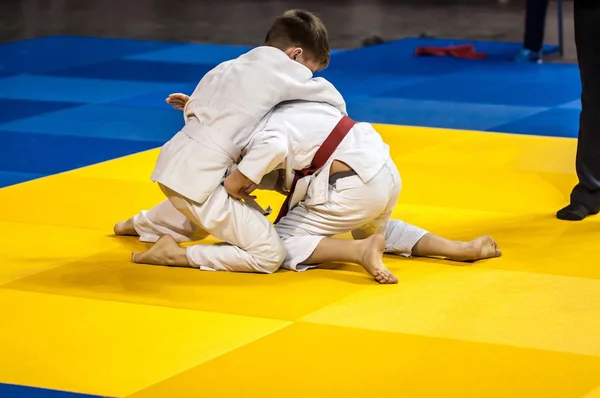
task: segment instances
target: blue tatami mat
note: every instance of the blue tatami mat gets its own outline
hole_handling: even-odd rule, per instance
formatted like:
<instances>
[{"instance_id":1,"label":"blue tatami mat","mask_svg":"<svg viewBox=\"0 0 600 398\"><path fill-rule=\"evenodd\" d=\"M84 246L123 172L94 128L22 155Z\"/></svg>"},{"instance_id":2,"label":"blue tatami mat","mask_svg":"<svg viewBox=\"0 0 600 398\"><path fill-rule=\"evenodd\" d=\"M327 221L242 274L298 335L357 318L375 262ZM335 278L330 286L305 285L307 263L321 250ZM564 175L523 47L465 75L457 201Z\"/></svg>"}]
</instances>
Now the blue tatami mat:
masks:
<instances>
[{"instance_id":1,"label":"blue tatami mat","mask_svg":"<svg viewBox=\"0 0 600 398\"><path fill-rule=\"evenodd\" d=\"M101 398L96 396L66 392L46 389L22 386L6 384L0 383L0 397L5 398Z\"/></svg>"},{"instance_id":2,"label":"blue tatami mat","mask_svg":"<svg viewBox=\"0 0 600 398\"><path fill-rule=\"evenodd\" d=\"M57 36L0 45L0 187L159 146L171 137L183 124L182 115L163 102L170 92L190 93L205 73L219 63L248 51L252 47ZM381 123L568 137L576 137L580 89L579 73L576 65L556 64L517 64L509 60L520 48L520 43L508 43L410 38L375 46L345 51L333 51L330 68L317 74L330 80L346 98L350 115L357 120ZM412 54L418 46L445 46L472 43L476 50L490 55L486 60L468 60L445 57L416 57ZM547 47L546 52L553 52L555 47Z\"/></svg>"},{"instance_id":3,"label":"blue tatami mat","mask_svg":"<svg viewBox=\"0 0 600 398\"><path fill-rule=\"evenodd\" d=\"M522 44L516 43L477 41L438 39L408 38L375 46L362 48L342 53L333 58L329 70L337 70L376 73L398 73L403 74L410 73L428 76L452 72L471 67L478 63L510 62L512 57L521 49ZM445 47L462 44L473 44L476 51L486 53L489 57L484 60L463 60L446 57L413 57L416 48L424 46ZM544 51L548 53L557 52L556 46L545 46Z\"/></svg>"},{"instance_id":4,"label":"blue tatami mat","mask_svg":"<svg viewBox=\"0 0 600 398\"><path fill-rule=\"evenodd\" d=\"M178 47L183 44L138 40L93 38L83 37L57 36L14 42L0 45L0 72L11 73L38 73L84 65L88 65L138 54Z\"/></svg>"},{"instance_id":5,"label":"blue tatami mat","mask_svg":"<svg viewBox=\"0 0 600 398\"><path fill-rule=\"evenodd\" d=\"M581 84L577 65L557 64L516 63L511 60L521 47L521 43L512 43L435 39L419 39L411 38L346 52L332 58L331 67L320 74L333 82L347 99L349 112L355 118L372 122L407 125L567 137L576 137L578 126L576 114L580 107ZM473 44L476 50L488 54L488 58L483 60L471 60L446 57L415 57L414 52L420 46L446 47L458 44ZM546 46L545 53L557 52L556 46ZM560 112L555 110L568 108L576 111Z\"/></svg>"}]
</instances>

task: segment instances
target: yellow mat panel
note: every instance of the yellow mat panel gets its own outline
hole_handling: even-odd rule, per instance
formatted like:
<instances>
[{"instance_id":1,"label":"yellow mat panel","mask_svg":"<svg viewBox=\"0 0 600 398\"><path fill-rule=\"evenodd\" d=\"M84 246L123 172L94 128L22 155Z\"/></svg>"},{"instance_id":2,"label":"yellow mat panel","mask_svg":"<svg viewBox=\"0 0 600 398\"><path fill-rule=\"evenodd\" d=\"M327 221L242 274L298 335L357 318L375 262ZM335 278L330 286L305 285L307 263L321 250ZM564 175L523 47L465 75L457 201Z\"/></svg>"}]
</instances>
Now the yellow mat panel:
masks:
<instances>
[{"instance_id":1,"label":"yellow mat panel","mask_svg":"<svg viewBox=\"0 0 600 398\"><path fill-rule=\"evenodd\" d=\"M159 151L153 150L0 190L0 382L12 383L113 397L253 397L338 396L362 398L367 396L456 397L597 398L600 384L600 216L578 223L557 221L553 213L566 203L575 180L574 169L575 140L378 125L403 176L403 192L393 215L449 238L467 240L482 234L494 235L504 252L502 258L461 266L445 260L385 257L386 264L401 278L397 286L377 286L357 265L329 264L305 273L279 272L272 275L217 273L130 264L130 252L147 247L135 239L111 237L113 224L163 200L162 192L148 179ZM260 192L259 203L277 208L283 197Z\"/></svg>"},{"instance_id":2,"label":"yellow mat panel","mask_svg":"<svg viewBox=\"0 0 600 398\"><path fill-rule=\"evenodd\" d=\"M147 183L152 172L159 153L159 149L154 149L135 154L134 156L126 156L121 158L115 159L97 164L90 167L86 167L71 171L68 174L79 177L86 178L106 178Z\"/></svg>"},{"instance_id":3,"label":"yellow mat panel","mask_svg":"<svg viewBox=\"0 0 600 398\"><path fill-rule=\"evenodd\" d=\"M118 246L118 240L104 232L96 230L78 229L73 228L0 221L0 231L4 231L1 236L0 253L0 284L8 282L51 267L78 259Z\"/></svg>"},{"instance_id":4,"label":"yellow mat panel","mask_svg":"<svg viewBox=\"0 0 600 398\"><path fill-rule=\"evenodd\" d=\"M592 391L587 394L586 394L584 398L600 398L600 387L598 387L598 388Z\"/></svg>"},{"instance_id":5,"label":"yellow mat panel","mask_svg":"<svg viewBox=\"0 0 600 398\"><path fill-rule=\"evenodd\" d=\"M512 134L496 133L492 134L473 131L459 131L427 128L421 127L402 127L386 125L376 125L377 130L382 134L390 145L392 156L396 158L401 158L401 162L413 162L434 165L460 165L467 168L466 172L472 171L473 166L494 169L507 169L519 171L536 171L572 174L577 141L569 138L546 137ZM401 129L401 137L396 134Z\"/></svg>"},{"instance_id":6,"label":"yellow mat panel","mask_svg":"<svg viewBox=\"0 0 600 398\"><path fill-rule=\"evenodd\" d=\"M505 346L434 338L395 333L373 332L357 329L298 323L131 396L131 398L169 398L174 390L178 397L190 398L207 396L212 398L247 397L269 397L304 398L336 397L485 398L581 397L597 385L600 371L600 358ZM262 366L256 367L257 358L261 359Z\"/></svg>"},{"instance_id":7,"label":"yellow mat panel","mask_svg":"<svg viewBox=\"0 0 600 398\"><path fill-rule=\"evenodd\" d=\"M130 217L132 213L140 211L139 207L149 207L161 200L164 196L158 187L148 181L142 182L108 177L102 178L79 177L75 172L69 172L8 187L0 190L0 220L102 230L111 234L115 219ZM42 193L44 198L42 206L40 199ZM52 196L47 194L53 192Z\"/></svg>"},{"instance_id":8,"label":"yellow mat panel","mask_svg":"<svg viewBox=\"0 0 600 398\"><path fill-rule=\"evenodd\" d=\"M523 214L519 215L428 206L399 205L395 211L393 216L403 219L437 234L459 240L468 240L483 234L490 234L498 241L503 251L502 258L476 263L478 267L525 271L600 279L600 255L597 242L600 242L600 218L592 217L582 223L564 222L558 221L552 213ZM409 259L411 263L432 262L448 265L457 265L456 263L426 259Z\"/></svg>"},{"instance_id":9,"label":"yellow mat panel","mask_svg":"<svg viewBox=\"0 0 600 398\"><path fill-rule=\"evenodd\" d=\"M389 289L370 287L350 297L306 317L305 321L334 325L498 344L567 352L576 354L600 356L600 320L598 304L600 300L600 280L478 268L438 267L421 264L406 268L397 274L403 283Z\"/></svg>"},{"instance_id":10,"label":"yellow mat panel","mask_svg":"<svg viewBox=\"0 0 600 398\"><path fill-rule=\"evenodd\" d=\"M34 386L108 396L124 396L206 361L285 326L287 322L205 312L170 309L159 307L94 300L77 299L54 295L0 289L0 313L9 315L9 322L4 323L0 332L0 382Z\"/></svg>"},{"instance_id":11,"label":"yellow mat panel","mask_svg":"<svg viewBox=\"0 0 600 398\"><path fill-rule=\"evenodd\" d=\"M126 262L131 249L119 249L109 251L26 277L5 285L5 288L25 290L111 300L158 305L291 320L295 320L373 284L371 278L357 267L344 277L327 270L318 270L314 272L298 273L282 271L271 275L203 272L193 269L181 269L140 265Z\"/></svg>"}]
</instances>

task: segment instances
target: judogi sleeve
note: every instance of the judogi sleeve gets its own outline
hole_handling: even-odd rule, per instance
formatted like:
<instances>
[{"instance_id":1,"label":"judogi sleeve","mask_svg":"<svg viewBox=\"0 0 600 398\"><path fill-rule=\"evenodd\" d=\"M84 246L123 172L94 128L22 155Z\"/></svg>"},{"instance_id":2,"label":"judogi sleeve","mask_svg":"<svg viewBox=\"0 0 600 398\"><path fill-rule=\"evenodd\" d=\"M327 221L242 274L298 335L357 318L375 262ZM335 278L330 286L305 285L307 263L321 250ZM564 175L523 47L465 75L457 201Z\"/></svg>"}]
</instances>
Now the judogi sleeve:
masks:
<instances>
[{"instance_id":1,"label":"judogi sleeve","mask_svg":"<svg viewBox=\"0 0 600 398\"><path fill-rule=\"evenodd\" d=\"M263 130L255 135L249 144L247 152L238 165L238 170L256 184L260 184L263 177L272 171L284 161L288 154L288 142L285 135L273 130Z\"/></svg>"}]
</instances>

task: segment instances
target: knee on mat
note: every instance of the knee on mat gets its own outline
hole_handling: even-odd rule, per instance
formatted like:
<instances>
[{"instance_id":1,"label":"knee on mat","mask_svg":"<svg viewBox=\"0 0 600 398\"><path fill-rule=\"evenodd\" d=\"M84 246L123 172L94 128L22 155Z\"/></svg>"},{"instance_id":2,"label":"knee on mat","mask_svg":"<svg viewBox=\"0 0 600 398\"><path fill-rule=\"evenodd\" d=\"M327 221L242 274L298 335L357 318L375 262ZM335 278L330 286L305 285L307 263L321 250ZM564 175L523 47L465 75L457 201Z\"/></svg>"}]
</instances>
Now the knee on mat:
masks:
<instances>
[{"instance_id":1,"label":"knee on mat","mask_svg":"<svg viewBox=\"0 0 600 398\"><path fill-rule=\"evenodd\" d=\"M258 265L264 273L274 273L280 268L284 261L286 257L286 251L284 246L282 242L277 242L277 244L259 256L255 256Z\"/></svg>"}]
</instances>

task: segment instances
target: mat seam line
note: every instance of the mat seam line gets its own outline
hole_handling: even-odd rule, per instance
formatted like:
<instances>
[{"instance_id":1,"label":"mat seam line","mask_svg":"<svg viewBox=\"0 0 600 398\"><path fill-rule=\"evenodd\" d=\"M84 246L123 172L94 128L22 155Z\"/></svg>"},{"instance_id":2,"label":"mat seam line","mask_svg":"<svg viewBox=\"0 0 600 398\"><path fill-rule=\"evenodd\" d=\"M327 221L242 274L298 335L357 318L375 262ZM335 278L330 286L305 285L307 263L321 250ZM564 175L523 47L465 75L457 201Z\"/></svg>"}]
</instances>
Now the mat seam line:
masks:
<instances>
[{"instance_id":1,"label":"mat seam line","mask_svg":"<svg viewBox=\"0 0 600 398\"><path fill-rule=\"evenodd\" d=\"M266 338L271 335L279 332L297 323L296 321L286 321L287 324L277 328L267 333L262 336L255 338L247 342L236 345L220 354L206 360L198 362L198 363L180 371L170 376L152 383L142 388L124 396L118 398L126 398L131 396L139 392L149 389L158 384L178 376L192 369L205 364L239 349L245 346L253 343L259 340Z\"/></svg>"}]
</instances>

